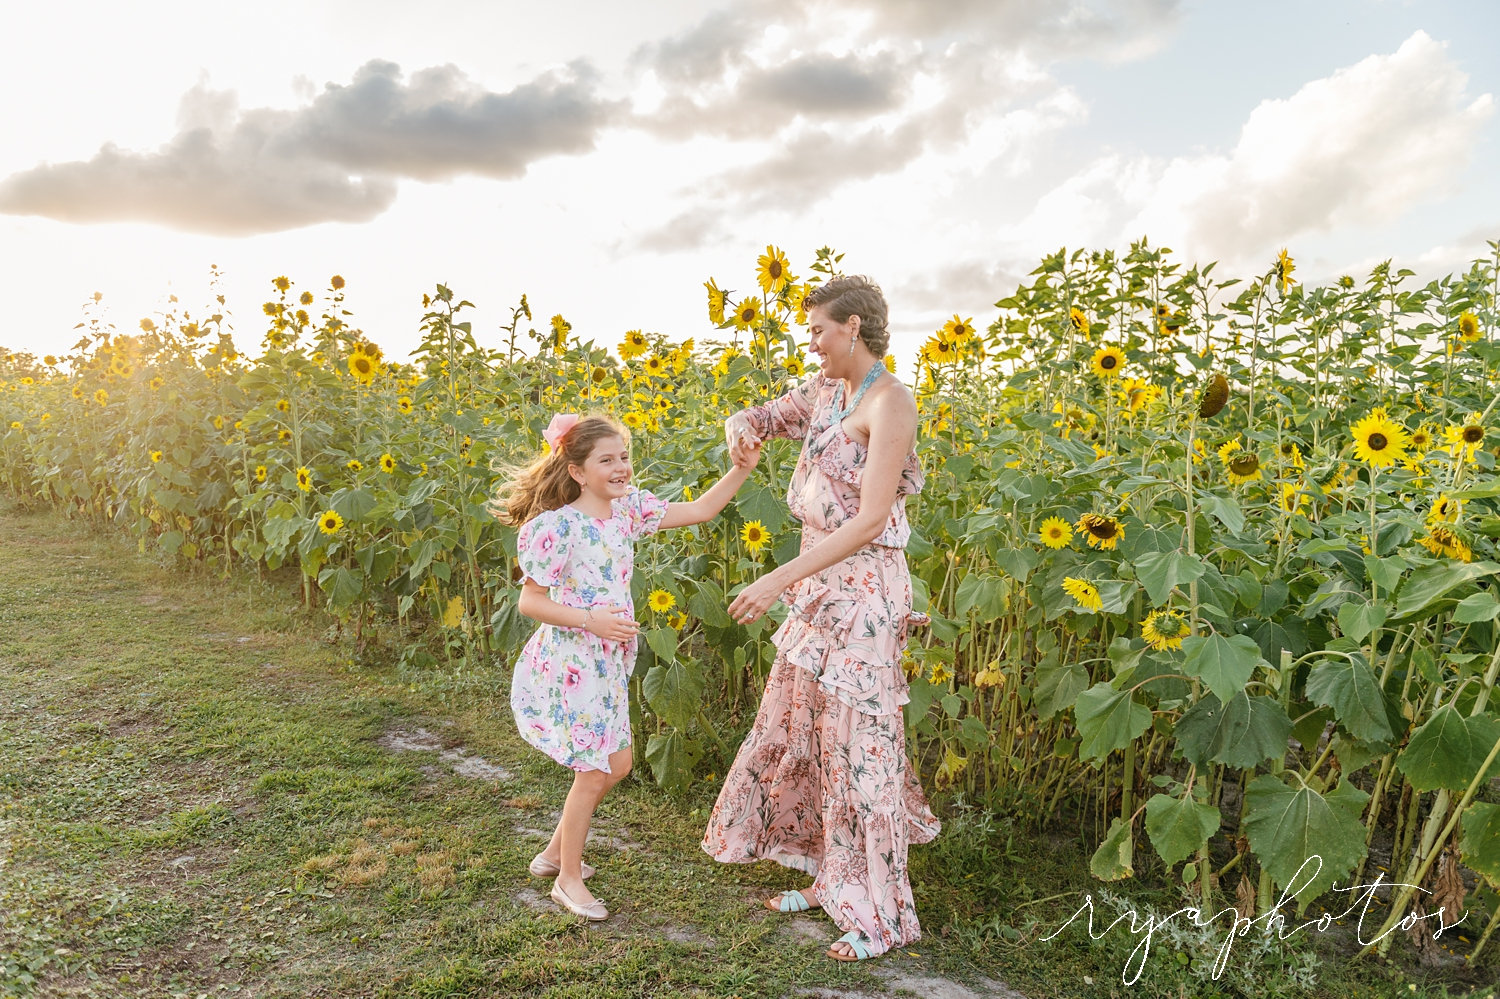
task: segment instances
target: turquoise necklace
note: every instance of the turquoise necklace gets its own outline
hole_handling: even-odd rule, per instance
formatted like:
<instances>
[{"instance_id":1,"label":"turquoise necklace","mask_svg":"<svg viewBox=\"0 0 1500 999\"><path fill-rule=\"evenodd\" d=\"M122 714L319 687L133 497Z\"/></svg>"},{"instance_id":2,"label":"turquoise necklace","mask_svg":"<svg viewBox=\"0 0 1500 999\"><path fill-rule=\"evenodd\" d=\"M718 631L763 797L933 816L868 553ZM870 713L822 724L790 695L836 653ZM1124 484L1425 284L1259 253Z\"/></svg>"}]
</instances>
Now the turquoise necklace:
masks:
<instances>
[{"instance_id":1,"label":"turquoise necklace","mask_svg":"<svg viewBox=\"0 0 1500 999\"><path fill-rule=\"evenodd\" d=\"M835 410L832 422L840 422L856 409L866 392L874 383L884 369L883 361L877 360L870 368L848 406ZM843 391L841 383L841 396Z\"/></svg>"}]
</instances>

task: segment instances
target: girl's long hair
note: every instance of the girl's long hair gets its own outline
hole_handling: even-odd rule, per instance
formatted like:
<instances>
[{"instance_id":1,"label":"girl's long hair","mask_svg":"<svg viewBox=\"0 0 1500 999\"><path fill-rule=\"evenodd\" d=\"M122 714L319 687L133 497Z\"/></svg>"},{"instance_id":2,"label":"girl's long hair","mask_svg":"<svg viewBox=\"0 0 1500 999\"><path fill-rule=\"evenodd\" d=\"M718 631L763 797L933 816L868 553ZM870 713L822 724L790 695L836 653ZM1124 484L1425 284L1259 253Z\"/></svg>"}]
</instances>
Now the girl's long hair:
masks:
<instances>
[{"instance_id":1,"label":"girl's long hair","mask_svg":"<svg viewBox=\"0 0 1500 999\"><path fill-rule=\"evenodd\" d=\"M504 466L498 470L506 480L488 509L503 523L518 527L545 511L558 508L577 499L582 489L568 472L568 465L583 465L599 440L614 436L628 443L629 435L623 426L609 416L591 415L580 419L562 438L559 445L525 466Z\"/></svg>"}]
</instances>

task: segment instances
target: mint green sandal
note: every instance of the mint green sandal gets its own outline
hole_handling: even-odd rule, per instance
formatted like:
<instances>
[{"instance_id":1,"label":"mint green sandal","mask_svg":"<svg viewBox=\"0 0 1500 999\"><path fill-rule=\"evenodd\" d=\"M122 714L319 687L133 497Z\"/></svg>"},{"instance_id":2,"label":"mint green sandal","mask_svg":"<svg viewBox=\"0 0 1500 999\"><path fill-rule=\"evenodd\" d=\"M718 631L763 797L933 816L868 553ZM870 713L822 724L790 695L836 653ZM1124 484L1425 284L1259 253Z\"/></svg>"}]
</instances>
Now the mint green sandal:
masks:
<instances>
[{"instance_id":1,"label":"mint green sandal","mask_svg":"<svg viewBox=\"0 0 1500 999\"><path fill-rule=\"evenodd\" d=\"M859 930L847 932L834 943L847 943L854 952L853 956L842 955L832 951L831 946L828 955L836 960L844 962L852 962L865 960L872 956L868 946L869 942Z\"/></svg>"},{"instance_id":2,"label":"mint green sandal","mask_svg":"<svg viewBox=\"0 0 1500 999\"><path fill-rule=\"evenodd\" d=\"M765 904L766 908L783 913L796 913L810 910L813 906L800 890L788 890L781 893L780 901L773 907L769 898Z\"/></svg>"}]
</instances>

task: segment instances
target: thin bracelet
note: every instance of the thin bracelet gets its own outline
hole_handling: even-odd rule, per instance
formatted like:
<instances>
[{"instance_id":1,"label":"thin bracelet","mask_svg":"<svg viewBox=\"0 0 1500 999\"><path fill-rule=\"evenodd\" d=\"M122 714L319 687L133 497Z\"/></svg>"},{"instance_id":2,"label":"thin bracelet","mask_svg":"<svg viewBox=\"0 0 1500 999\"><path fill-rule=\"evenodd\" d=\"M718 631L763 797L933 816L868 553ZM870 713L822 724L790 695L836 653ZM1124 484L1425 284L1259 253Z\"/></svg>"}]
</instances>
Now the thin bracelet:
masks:
<instances>
[{"instance_id":1,"label":"thin bracelet","mask_svg":"<svg viewBox=\"0 0 1500 999\"><path fill-rule=\"evenodd\" d=\"M591 608L584 608L585 616L582 622L579 626L580 630L587 630L591 615Z\"/></svg>"}]
</instances>

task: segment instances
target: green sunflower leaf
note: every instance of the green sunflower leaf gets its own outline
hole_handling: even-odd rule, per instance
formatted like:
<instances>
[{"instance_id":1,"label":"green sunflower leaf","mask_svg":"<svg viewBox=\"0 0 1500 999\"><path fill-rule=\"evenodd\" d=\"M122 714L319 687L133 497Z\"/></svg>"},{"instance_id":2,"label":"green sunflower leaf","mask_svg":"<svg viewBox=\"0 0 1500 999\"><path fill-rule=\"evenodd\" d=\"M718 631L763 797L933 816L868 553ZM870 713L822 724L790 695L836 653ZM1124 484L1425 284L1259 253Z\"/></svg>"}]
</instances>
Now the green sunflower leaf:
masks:
<instances>
[{"instance_id":1,"label":"green sunflower leaf","mask_svg":"<svg viewBox=\"0 0 1500 999\"><path fill-rule=\"evenodd\" d=\"M1094 876L1105 881L1121 880L1133 876L1133 840L1130 824L1117 816L1111 823L1107 835L1090 859L1090 869Z\"/></svg>"},{"instance_id":2,"label":"green sunflower leaf","mask_svg":"<svg viewBox=\"0 0 1500 999\"><path fill-rule=\"evenodd\" d=\"M1306 695L1313 703L1332 708L1339 724L1355 737L1369 741L1392 741L1394 737L1387 714L1385 697L1374 671L1361 657L1324 660L1314 666L1308 674L1305 686Z\"/></svg>"},{"instance_id":3,"label":"green sunflower leaf","mask_svg":"<svg viewBox=\"0 0 1500 999\"><path fill-rule=\"evenodd\" d=\"M1310 787L1290 787L1277 776L1266 774L1255 779L1247 788L1241 826L1262 865L1282 889L1293 891L1300 911L1337 881L1347 877L1365 854L1365 830L1358 818L1370 795L1343 781L1325 796Z\"/></svg>"},{"instance_id":4,"label":"green sunflower leaf","mask_svg":"<svg viewBox=\"0 0 1500 999\"><path fill-rule=\"evenodd\" d=\"M1447 561L1415 570L1398 592L1395 620L1399 621L1411 618L1436 606L1454 590L1479 578L1500 572L1500 564L1486 561L1470 563Z\"/></svg>"},{"instance_id":5,"label":"green sunflower leaf","mask_svg":"<svg viewBox=\"0 0 1500 999\"><path fill-rule=\"evenodd\" d=\"M1164 605L1174 587L1188 583L1201 577L1206 569L1205 563L1198 556L1182 551L1148 552L1137 557L1133 563L1138 580L1144 585L1153 604L1159 606Z\"/></svg>"},{"instance_id":6,"label":"green sunflower leaf","mask_svg":"<svg viewBox=\"0 0 1500 999\"><path fill-rule=\"evenodd\" d=\"M1463 817L1460 844L1461 859L1465 865L1488 880L1493 887L1500 888L1500 804L1481 802L1474 802L1469 805Z\"/></svg>"},{"instance_id":7,"label":"green sunflower leaf","mask_svg":"<svg viewBox=\"0 0 1500 999\"><path fill-rule=\"evenodd\" d=\"M1194 800L1189 796L1178 797L1158 792L1147 802L1145 826L1153 846L1163 861L1170 866L1198 851L1219 828L1220 814L1217 808Z\"/></svg>"},{"instance_id":8,"label":"green sunflower leaf","mask_svg":"<svg viewBox=\"0 0 1500 999\"><path fill-rule=\"evenodd\" d=\"M1293 723L1278 702L1266 696L1251 697L1241 691L1224 704L1213 694L1207 695L1187 711L1178 722L1175 733L1185 758L1201 767L1215 762L1249 769L1263 761L1285 755Z\"/></svg>"},{"instance_id":9,"label":"green sunflower leaf","mask_svg":"<svg viewBox=\"0 0 1500 999\"><path fill-rule=\"evenodd\" d=\"M1451 703L1436 710L1428 720L1414 732L1396 761L1396 765L1416 790L1425 791L1442 788L1454 791L1464 790L1474 778L1497 737L1495 723L1484 716L1466 717Z\"/></svg>"},{"instance_id":10,"label":"green sunflower leaf","mask_svg":"<svg viewBox=\"0 0 1500 999\"><path fill-rule=\"evenodd\" d=\"M1262 660L1259 647L1255 640L1245 635L1226 636L1217 633L1207 636L1192 636L1185 639L1182 646L1185 657L1182 670L1188 675L1201 679L1221 701L1226 701L1242 690Z\"/></svg>"},{"instance_id":11,"label":"green sunflower leaf","mask_svg":"<svg viewBox=\"0 0 1500 999\"><path fill-rule=\"evenodd\" d=\"M1081 737L1080 759L1103 759L1111 751L1122 748L1150 727L1151 712L1147 707L1134 701L1129 691L1116 691L1107 683L1102 682L1080 693L1074 706L1076 726Z\"/></svg>"}]
</instances>

